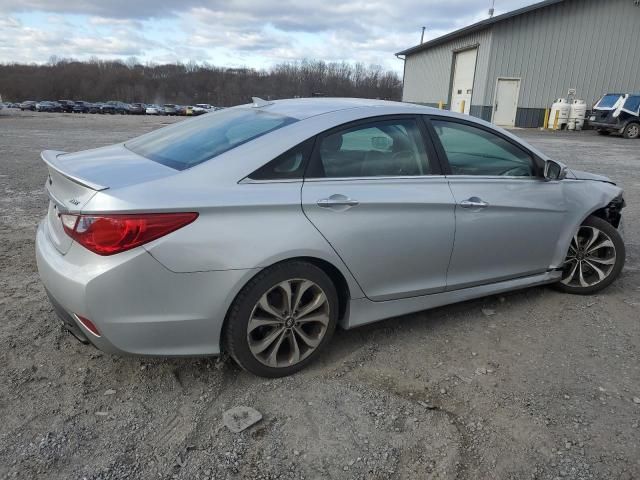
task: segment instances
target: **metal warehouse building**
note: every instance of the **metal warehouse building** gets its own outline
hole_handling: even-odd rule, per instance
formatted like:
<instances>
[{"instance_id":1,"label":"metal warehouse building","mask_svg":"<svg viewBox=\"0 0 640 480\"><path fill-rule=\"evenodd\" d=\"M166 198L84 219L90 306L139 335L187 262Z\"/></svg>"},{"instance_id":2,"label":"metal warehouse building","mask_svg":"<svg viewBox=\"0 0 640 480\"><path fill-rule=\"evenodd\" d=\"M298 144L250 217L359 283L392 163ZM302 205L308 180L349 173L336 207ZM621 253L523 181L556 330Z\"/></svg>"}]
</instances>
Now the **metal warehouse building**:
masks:
<instances>
[{"instance_id":1,"label":"metal warehouse building","mask_svg":"<svg viewBox=\"0 0 640 480\"><path fill-rule=\"evenodd\" d=\"M584 99L590 106L606 92L625 93L640 92L640 0L547 0L521 9L488 19L398 53L405 58L403 101L435 106L442 102L445 108L470 114L503 126L536 127L543 125L545 110L557 98L566 97L569 89L576 89L576 98Z\"/></svg>"}]
</instances>

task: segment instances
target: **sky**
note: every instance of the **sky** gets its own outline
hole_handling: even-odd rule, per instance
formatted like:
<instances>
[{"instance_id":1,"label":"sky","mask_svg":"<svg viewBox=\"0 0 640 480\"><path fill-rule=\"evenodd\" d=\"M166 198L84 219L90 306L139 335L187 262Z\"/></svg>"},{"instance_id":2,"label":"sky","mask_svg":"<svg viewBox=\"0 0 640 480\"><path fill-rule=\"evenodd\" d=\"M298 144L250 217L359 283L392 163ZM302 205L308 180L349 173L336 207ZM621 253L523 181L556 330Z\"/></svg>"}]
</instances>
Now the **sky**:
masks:
<instances>
[{"instance_id":1,"label":"sky","mask_svg":"<svg viewBox=\"0 0 640 480\"><path fill-rule=\"evenodd\" d=\"M393 54L419 43L422 25L426 27L425 41L486 18L492 0L346 0L339 2L328 0L0 0L0 62L47 63L52 56L85 60L93 58L130 60L134 58L142 63L205 62L216 66L266 68L278 63L308 58L329 61L360 62L402 72L402 63ZM496 15L530 4L537 0L495 0Z\"/></svg>"}]
</instances>

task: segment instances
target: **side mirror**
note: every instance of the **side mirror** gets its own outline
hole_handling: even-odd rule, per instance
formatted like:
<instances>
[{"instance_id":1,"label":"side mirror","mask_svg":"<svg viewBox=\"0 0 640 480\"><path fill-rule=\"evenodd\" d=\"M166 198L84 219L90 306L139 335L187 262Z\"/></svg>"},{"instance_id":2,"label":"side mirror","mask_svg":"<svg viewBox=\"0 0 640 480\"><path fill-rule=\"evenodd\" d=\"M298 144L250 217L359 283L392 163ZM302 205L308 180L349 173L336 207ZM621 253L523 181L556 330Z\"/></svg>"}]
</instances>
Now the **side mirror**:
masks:
<instances>
[{"instance_id":1,"label":"side mirror","mask_svg":"<svg viewBox=\"0 0 640 480\"><path fill-rule=\"evenodd\" d=\"M546 160L544 168L544 179L548 181L561 180L565 178L567 171L567 167L563 164L559 162L552 160Z\"/></svg>"}]
</instances>

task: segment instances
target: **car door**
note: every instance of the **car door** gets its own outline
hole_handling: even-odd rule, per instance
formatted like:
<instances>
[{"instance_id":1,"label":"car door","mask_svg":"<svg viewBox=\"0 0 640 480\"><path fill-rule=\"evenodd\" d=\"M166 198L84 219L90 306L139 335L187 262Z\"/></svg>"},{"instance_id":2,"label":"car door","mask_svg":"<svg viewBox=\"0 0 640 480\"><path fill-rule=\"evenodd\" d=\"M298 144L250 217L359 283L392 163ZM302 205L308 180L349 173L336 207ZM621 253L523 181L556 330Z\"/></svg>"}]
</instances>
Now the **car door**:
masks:
<instances>
[{"instance_id":1,"label":"car door","mask_svg":"<svg viewBox=\"0 0 640 480\"><path fill-rule=\"evenodd\" d=\"M446 160L445 170L456 204L455 210L456 226L455 242L447 277L447 289L452 290L545 272L549 269L564 222L566 210L561 181L544 181L542 174L542 162L526 149L498 131L473 122L442 117L431 117L430 127L439 155Z\"/></svg>"},{"instance_id":2,"label":"car door","mask_svg":"<svg viewBox=\"0 0 640 480\"><path fill-rule=\"evenodd\" d=\"M327 240L349 268L368 298L378 301L441 292L446 288L446 274L454 238L454 201L446 179L442 174L432 144L426 141L424 124L418 116L381 117L348 124L318 135L302 189L303 212Z\"/></svg>"}]
</instances>

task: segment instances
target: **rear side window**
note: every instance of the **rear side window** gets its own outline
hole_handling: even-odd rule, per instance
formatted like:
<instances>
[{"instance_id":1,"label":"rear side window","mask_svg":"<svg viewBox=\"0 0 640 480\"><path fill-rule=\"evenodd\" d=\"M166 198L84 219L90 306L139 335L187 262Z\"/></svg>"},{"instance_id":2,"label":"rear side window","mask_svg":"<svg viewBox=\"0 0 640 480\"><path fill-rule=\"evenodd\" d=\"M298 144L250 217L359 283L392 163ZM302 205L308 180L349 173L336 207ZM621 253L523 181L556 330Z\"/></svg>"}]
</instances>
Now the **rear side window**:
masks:
<instances>
[{"instance_id":1,"label":"rear side window","mask_svg":"<svg viewBox=\"0 0 640 480\"><path fill-rule=\"evenodd\" d=\"M178 170L183 170L204 162L247 142L297 121L296 119L255 109L226 109L175 124L158 130L126 142L125 146L132 151L149 159Z\"/></svg>"},{"instance_id":2,"label":"rear side window","mask_svg":"<svg viewBox=\"0 0 640 480\"><path fill-rule=\"evenodd\" d=\"M402 119L400 120L386 120L374 121L330 133L318 140L318 157L314 162L308 176L313 177L339 178L411 176L430 175L429 161L420 129L414 119Z\"/></svg>"},{"instance_id":3,"label":"rear side window","mask_svg":"<svg viewBox=\"0 0 640 480\"><path fill-rule=\"evenodd\" d=\"M253 180L277 180L302 179L307 162L309 156L313 147L313 138L296 146L279 156L251 174L249 178Z\"/></svg>"},{"instance_id":4,"label":"rear side window","mask_svg":"<svg viewBox=\"0 0 640 480\"><path fill-rule=\"evenodd\" d=\"M506 176L531 177L535 176L534 162L531 156L527 153L501 137L483 129L459 123L439 120L432 120L432 124L446 154L453 175Z\"/></svg>"}]
</instances>

